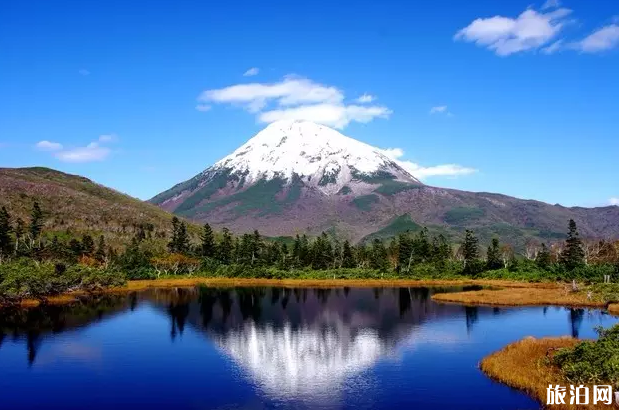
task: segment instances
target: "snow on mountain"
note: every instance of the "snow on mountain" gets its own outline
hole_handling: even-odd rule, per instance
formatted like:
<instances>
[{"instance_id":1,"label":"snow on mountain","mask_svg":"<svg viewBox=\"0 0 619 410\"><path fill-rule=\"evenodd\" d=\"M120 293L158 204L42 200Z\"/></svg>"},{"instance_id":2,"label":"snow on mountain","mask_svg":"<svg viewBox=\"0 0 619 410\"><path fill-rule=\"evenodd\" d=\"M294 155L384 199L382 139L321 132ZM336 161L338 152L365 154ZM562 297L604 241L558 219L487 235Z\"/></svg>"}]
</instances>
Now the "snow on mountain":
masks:
<instances>
[{"instance_id":1,"label":"snow on mountain","mask_svg":"<svg viewBox=\"0 0 619 410\"><path fill-rule=\"evenodd\" d=\"M379 149L346 136L328 127L307 121L278 121L269 125L231 154L214 164L207 172L225 169L235 174L244 175L247 184L263 179L283 178L290 181L295 175L301 178L306 185L320 186L322 191L336 192L358 174L371 175L380 171L387 171L397 180L418 184L420 182L389 158Z\"/></svg>"}]
</instances>

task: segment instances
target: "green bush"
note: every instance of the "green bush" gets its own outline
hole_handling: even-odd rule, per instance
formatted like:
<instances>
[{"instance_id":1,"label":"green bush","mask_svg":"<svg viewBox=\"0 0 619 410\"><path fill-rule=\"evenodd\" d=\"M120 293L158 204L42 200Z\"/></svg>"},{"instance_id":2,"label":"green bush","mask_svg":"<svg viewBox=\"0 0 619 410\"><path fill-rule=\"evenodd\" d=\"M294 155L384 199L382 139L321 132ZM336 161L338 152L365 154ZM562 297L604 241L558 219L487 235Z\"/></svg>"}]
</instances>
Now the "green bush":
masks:
<instances>
[{"instance_id":1,"label":"green bush","mask_svg":"<svg viewBox=\"0 0 619 410\"><path fill-rule=\"evenodd\" d=\"M37 262L30 259L20 259L12 262L0 264L0 303L15 303L22 299L29 298L43 300L47 297L71 291L81 290L90 292L108 287L123 285L126 281L125 275L115 270L106 270L78 265L74 265L67 268L62 264L56 264L49 262Z\"/></svg>"},{"instance_id":2,"label":"green bush","mask_svg":"<svg viewBox=\"0 0 619 410\"><path fill-rule=\"evenodd\" d=\"M552 362L560 368L564 376L570 383L604 384L613 383L617 388L619 381L619 326L615 326L606 330L600 328L596 329L600 338L596 341L585 341L578 343L575 347L562 349L553 357Z\"/></svg>"}]
</instances>

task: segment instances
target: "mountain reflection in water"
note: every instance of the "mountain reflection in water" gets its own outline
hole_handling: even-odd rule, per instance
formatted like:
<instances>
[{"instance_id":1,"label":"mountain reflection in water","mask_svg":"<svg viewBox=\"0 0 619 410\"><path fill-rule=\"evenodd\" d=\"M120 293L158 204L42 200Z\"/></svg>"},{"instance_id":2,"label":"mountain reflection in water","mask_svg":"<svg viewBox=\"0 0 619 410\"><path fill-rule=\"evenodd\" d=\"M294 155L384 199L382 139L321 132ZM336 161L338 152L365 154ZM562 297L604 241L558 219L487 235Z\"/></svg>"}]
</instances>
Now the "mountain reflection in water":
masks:
<instances>
[{"instance_id":1,"label":"mountain reflection in water","mask_svg":"<svg viewBox=\"0 0 619 410\"><path fill-rule=\"evenodd\" d=\"M189 328L193 335L200 335L204 343L210 343L241 371L241 376L259 389L265 397L280 403L321 403L328 408L335 403L352 403L355 399L345 398L349 389L347 381L376 367L379 362L397 363L418 346L446 351L460 349L470 343L475 326L486 317L519 315L520 309L483 308L434 303L430 298L433 293L451 289L404 288L223 288L197 287L189 288L155 289L128 295L110 295L84 300L74 305L41 307L34 309L4 309L0 317L0 364L2 357L2 344L9 340L14 344L24 344L28 365L35 368L44 364L37 354L47 342L53 344L55 335L75 332L146 308L152 311L158 324L167 322L170 341L182 340ZM45 361L64 356L83 361L105 361L105 356L96 348L72 342L63 344L48 352ZM587 312L582 309L569 309L569 325L565 332L577 337ZM148 323L137 323L135 328L122 331L136 333ZM427 368L406 370L422 374ZM145 349L149 349L147 340L139 340ZM0 386L4 376L0 365Z\"/></svg>"}]
</instances>

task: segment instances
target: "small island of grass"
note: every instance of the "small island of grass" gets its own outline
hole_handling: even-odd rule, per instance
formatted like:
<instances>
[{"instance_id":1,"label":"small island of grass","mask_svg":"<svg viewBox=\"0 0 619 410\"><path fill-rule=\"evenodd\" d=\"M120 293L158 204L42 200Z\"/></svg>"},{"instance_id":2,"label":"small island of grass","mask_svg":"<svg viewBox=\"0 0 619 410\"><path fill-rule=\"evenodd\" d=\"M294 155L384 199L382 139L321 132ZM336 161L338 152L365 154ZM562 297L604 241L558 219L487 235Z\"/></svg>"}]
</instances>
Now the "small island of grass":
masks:
<instances>
[{"instance_id":1,"label":"small island of grass","mask_svg":"<svg viewBox=\"0 0 619 410\"><path fill-rule=\"evenodd\" d=\"M619 381L619 325L607 330L598 329L599 337L597 341L582 341L567 337L538 339L530 337L509 345L483 359L480 364L481 370L491 378L510 386L524 391L545 405L547 401L547 389L551 384L567 387L566 403L569 403L569 385L585 385L589 387L590 397L590 405L553 405L548 407L554 409L607 409L612 407L606 404L593 404L593 385L611 385L615 391Z\"/></svg>"}]
</instances>

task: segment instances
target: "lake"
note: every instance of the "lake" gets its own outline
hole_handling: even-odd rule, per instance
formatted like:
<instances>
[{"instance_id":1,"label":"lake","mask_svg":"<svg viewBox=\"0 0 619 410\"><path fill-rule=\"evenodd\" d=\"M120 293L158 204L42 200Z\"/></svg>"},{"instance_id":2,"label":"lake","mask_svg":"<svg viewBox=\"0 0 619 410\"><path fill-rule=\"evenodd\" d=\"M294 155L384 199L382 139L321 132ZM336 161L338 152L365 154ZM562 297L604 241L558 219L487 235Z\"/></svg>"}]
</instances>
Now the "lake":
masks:
<instances>
[{"instance_id":1,"label":"lake","mask_svg":"<svg viewBox=\"0 0 619 410\"><path fill-rule=\"evenodd\" d=\"M200 288L156 289L131 294L102 296L71 305L31 309L0 310L0 409L58 408L63 409L249 409L350 408L381 409L407 408L430 409L501 409L512 410L539 409L539 404L525 395L488 379L476 366L484 356L526 336L550 336L569 335L587 338L595 336L594 327L615 325L617 319L598 310L553 307L507 308L475 307L434 303L430 298L433 293L450 289L404 288L345 288L323 289L299 288Z\"/></svg>"}]
</instances>

